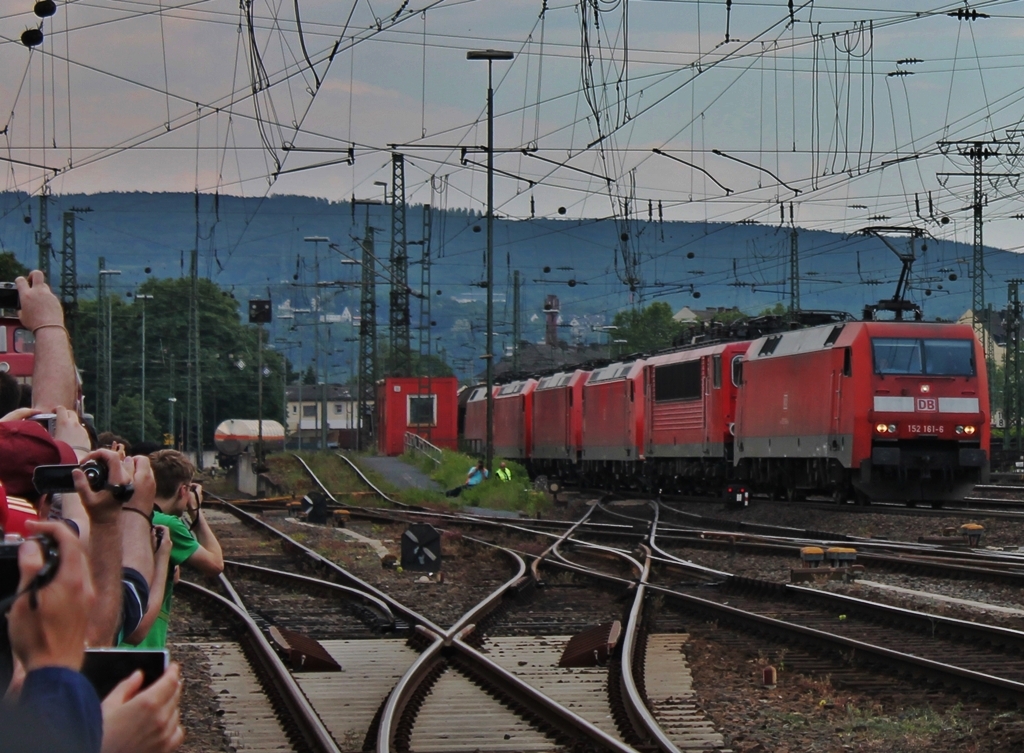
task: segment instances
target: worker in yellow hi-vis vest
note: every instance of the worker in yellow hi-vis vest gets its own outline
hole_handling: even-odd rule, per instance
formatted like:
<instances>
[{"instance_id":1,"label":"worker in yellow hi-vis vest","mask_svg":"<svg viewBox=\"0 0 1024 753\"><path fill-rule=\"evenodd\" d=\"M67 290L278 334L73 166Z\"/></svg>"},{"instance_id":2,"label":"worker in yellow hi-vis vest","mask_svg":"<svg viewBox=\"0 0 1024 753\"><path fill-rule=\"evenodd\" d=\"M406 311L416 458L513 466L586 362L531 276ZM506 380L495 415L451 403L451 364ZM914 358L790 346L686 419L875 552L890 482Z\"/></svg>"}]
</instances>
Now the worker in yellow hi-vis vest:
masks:
<instances>
[{"instance_id":1,"label":"worker in yellow hi-vis vest","mask_svg":"<svg viewBox=\"0 0 1024 753\"><path fill-rule=\"evenodd\" d=\"M503 482L507 482L511 481L512 477L512 473L508 468L506 462L501 462L498 470L497 471L497 477Z\"/></svg>"}]
</instances>

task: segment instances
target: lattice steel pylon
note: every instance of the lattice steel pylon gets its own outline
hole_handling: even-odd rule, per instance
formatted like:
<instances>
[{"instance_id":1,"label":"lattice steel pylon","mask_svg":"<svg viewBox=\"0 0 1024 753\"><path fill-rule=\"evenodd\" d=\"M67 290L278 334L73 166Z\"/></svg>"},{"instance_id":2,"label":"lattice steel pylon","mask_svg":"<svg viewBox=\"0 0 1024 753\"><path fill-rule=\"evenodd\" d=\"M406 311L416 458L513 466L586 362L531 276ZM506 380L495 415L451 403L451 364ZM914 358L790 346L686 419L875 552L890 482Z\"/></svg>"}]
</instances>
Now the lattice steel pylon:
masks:
<instances>
[{"instance_id":1,"label":"lattice steel pylon","mask_svg":"<svg viewBox=\"0 0 1024 753\"><path fill-rule=\"evenodd\" d=\"M1021 323L1022 313L1019 295L1019 287L1024 280L1020 279L1010 279L1008 287L1008 302L1005 321L1005 352L1006 356L1004 376L1003 410L1005 422L1004 437L1004 449L1016 452L1022 451L1022 414L1021 355L1020 351L1021 341Z\"/></svg>"},{"instance_id":2,"label":"lattice steel pylon","mask_svg":"<svg viewBox=\"0 0 1024 753\"><path fill-rule=\"evenodd\" d=\"M983 207L985 200L983 189L983 178L1015 178L1017 174L985 172L983 168L985 159L1000 156L1002 147L1009 152L1019 145L1014 139L1000 140L974 140L958 142L937 142L942 154L948 155L951 150L970 161L972 169L971 173L939 173L938 177L949 176L970 176L973 180L972 214L973 218L972 308L973 325L976 335L982 343L989 366L989 377L990 395L993 379L993 344L989 328L991 324L986 310L984 280L985 271L983 237Z\"/></svg>"},{"instance_id":3,"label":"lattice steel pylon","mask_svg":"<svg viewBox=\"0 0 1024 753\"><path fill-rule=\"evenodd\" d=\"M431 243L432 221L432 208L429 203L423 206L423 234L421 264L420 299L419 306L419 353L421 358L428 357L432 354L432 347L431 334L432 330L431 293Z\"/></svg>"},{"instance_id":4,"label":"lattice steel pylon","mask_svg":"<svg viewBox=\"0 0 1024 753\"><path fill-rule=\"evenodd\" d=\"M391 285L389 318L392 360L392 373L396 376L411 376L412 370L410 338L410 313L408 275L408 249L406 227L406 213L404 163L404 155L395 152L392 156L392 229L390 259L391 271Z\"/></svg>"},{"instance_id":5,"label":"lattice steel pylon","mask_svg":"<svg viewBox=\"0 0 1024 753\"><path fill-rule=\"evenodd\" d=\"M51 266L50 262L52 255L52 235L48 225L49 185L45 183L39 197L39 226L35 238L38 248L37 268L42 271L48 284L53 284L50 278Z\"/></svg>"},{"instance_id":6,"label":"lattice steel pylon","mask_svg":"<svg viewBox=\"0 0 1024 753\"><path fill-rule=\"evenodd\" d=\"M67 211L63 213L62 233L63 239L62 243L60 285L60 298L63 306L66 326L71 334L74 335L78 309L75 216L74 211Z\"/></svg>"},{"instance_id":7,"label":"lattice steel pylon","mask_svg":"<svg viewBox=\"0 0 1024 753\"><path fill-rule=\"evenodd\" d=\"M376 297L374 240L374 228L367 224L363 241L361 261L362 267L359 341L358 444L360 449L366 449L370 444L374 435L373 411L371 407L374 403L377 377Z\"/></svg>"}]
</instances>

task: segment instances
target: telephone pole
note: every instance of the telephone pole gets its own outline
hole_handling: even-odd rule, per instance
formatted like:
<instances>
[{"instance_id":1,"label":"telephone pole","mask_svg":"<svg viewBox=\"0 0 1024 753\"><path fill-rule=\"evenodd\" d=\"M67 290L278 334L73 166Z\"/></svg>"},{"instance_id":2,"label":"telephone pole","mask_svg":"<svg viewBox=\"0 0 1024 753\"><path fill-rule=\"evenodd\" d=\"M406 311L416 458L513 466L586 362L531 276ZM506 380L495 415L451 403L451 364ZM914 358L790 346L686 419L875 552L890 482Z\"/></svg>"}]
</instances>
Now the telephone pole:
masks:
<instances>
[{"instance_id":1,"label":"telephone pole","mask_svg":"<svg viewBox=\"0 0 1024 753\"><path fill-rule=\"evenodd\" d=\"M201 356L199 307L198 246L191 250L190 269L189 326L189 359L193 381L189 391L189 396L194 402L192 414L194 418L193 435L194 447L196 454L196 468L201 470L203 466L202 455L202 442L203 438L202 421Z\"/></svg>"},{"instance_id":2,"label":"telephone pole","mask_svg":"<svg viewBox=\"0 0 1024 753\"><path fill-rule=\"evenodd\" d=\"M406 227L406 210L404 164L404 154L392 153L392 194L391 198L392 220L391 248L390 253L391 275L390 307L389 316L392 362L392 373L396 376L410 376L412 372L410 340L410 313L408 275L408 251Z\"/></svg>"},{"instance_id":3,"label":"telephone pole","mask_svg":"<svg viewBox=\"0 0 1024 753\"><path fill-rule=\"evenodd\" d=\"M514 270L513 293L513 352L512 367L513 373L518 374L520 369L520 351L521 329L521 302L520 293L521 287L520 270Z\"/></svg>"},{"instance_id":4,"label":"telephone pole","mask_svg":"<svg viewBox=\"0 0 1024 753\"><path fill-rule=\"evenodd\" d=\"M112 301L107 289L107 278L112 275L121 275L120 271L106 269L105 258L99 257L97 312L98 321L97 332L98 339L97 358L97 426L104 431L110 430L112 415Z\"/></svg>"},{"instance_id":5,"label":"telephone pole","mask_svg":"<svg viewBox=\"0 0 1024 753\"><path fill-rule=\"evenodd\" d=\"M790 206L790 299L790 315L795 317L801 308L800 297L799 247L798 232L794 223L794 214L793 205L791 201Z\"/></svg>"}]
</instances>

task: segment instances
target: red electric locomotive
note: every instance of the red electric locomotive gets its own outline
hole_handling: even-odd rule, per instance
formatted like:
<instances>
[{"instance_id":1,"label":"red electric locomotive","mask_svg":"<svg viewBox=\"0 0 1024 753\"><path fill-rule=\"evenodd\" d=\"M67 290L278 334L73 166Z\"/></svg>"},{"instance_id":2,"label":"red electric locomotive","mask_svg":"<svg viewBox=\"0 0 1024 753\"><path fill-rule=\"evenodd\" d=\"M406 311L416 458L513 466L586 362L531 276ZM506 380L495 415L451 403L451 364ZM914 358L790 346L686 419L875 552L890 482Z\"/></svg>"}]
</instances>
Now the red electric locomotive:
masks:
<instances>
[{"instance_id":1,"label":"red electric locomotive","mask_svg":"<svg viewBox=\"0 0 1024 753\"><path fill-rule=\"evenodd\" d=\"M17 312L9 309L1 309L0 314L0 371L9 373L16 378L18 382L25 384L31 384L34 359L34 337L31 332L22 326L17 316Z\"/></svg>"},{"instance_id":2,"label":"red electric locomotive","mask_svg":"<svg viewBox=\"0 0 1024 753\"><path fill-rule=\"evenodd\" d=\"M486 406L487 389L484 384L473 388L466 406L463 436L467 451L476 454L481 454L485 451L487 439ZM494 394L498 394L499 387L494 387Z\"/></svg>"},{"instance_id":3,"label":"red electric locomotive","mask_svg":"<svg viewBox=\"0 0 1024 753\"><path fill-rule=\"evenodd\" d=\"M759 490L799 495L828 493L841 502L853 495L860 501L885 500L914 502L926 500L938 505L945 500L962 499L975 484L987 481L989 466L989 400L984 354L969 325L875 321L846 323L765 336L751 343L742 365L742 380L737 407L735 455L738 475Z\"/></svg>"},{"instance_id":4,"label":"red electric locomotive","mask_svg":"<svg viewBox=\"0 0 1024 753\"><path fill-rule=\"evenodd\" d=\"M654 488L716 493L733 469L733 429L741 361L750 343L743 341L700 347L652 357L646 360L644 382L646 436L645 455L648 461L648 474L654 476Z\"/></svg>"},{"instance_id":5,"label":"red electric locomotive","mask_svg":"<svg viewBox=\"0 0 1024 753\"><path fill-rule=\"evenodd\" d=\"M531 471L536 474L547 474L570 478L576 475L582 451L582 426L583 386L590 375L589 371L578 370L571 372L563 372L541 378L533 394Z\"/></svg>"},{"instance_id":6,"label":"red electric locomotive","mask_svg":"<svg viewBox=\"0 0 1024 753\"><path fill-rule=\"evenodd\" d=\"M526 461L530 456L532 445L533 411L533 395L538 383L534 378L504 384L496 390L494 401L494 425L493 438L495 455L511 460Z\"/></svg>"},{"instance_id":7,"label":"red electric locomotive","mask_svg":"<svg viewBox=\"0 0 1024 753\"><path fill-rule=\"evenodd\" d=\"M644 459L645 438L644 360L612 364L592 372L583 388L581 469L590 483L603 483L614 484L624 479L641 477L640 461Z\"/></svg>"}]
</instances>

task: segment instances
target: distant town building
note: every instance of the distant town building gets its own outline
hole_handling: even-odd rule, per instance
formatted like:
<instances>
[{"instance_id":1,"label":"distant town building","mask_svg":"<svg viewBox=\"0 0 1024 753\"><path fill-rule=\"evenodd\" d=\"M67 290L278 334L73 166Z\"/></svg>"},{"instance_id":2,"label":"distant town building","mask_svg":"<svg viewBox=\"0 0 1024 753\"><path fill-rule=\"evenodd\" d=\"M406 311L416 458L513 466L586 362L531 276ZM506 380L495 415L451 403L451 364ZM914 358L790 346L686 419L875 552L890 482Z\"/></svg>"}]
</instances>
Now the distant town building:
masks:
<instances>
[{"instance_id":1,"label":"distant town building","mask_svg":"<svg viewBox=\"0 0 1024 753\"><path fill-rule=\"evenodd\" d=\"M320 435L321 407L323 394L321 385L291 385L286 388L287 418L286 428L289 439L301 436L303 440L317 440ZM345 385L329 384L326 390L328 442L344 447L354 446L354 439L357 427L357 399Z\"/></svg>"}]
</instances>

